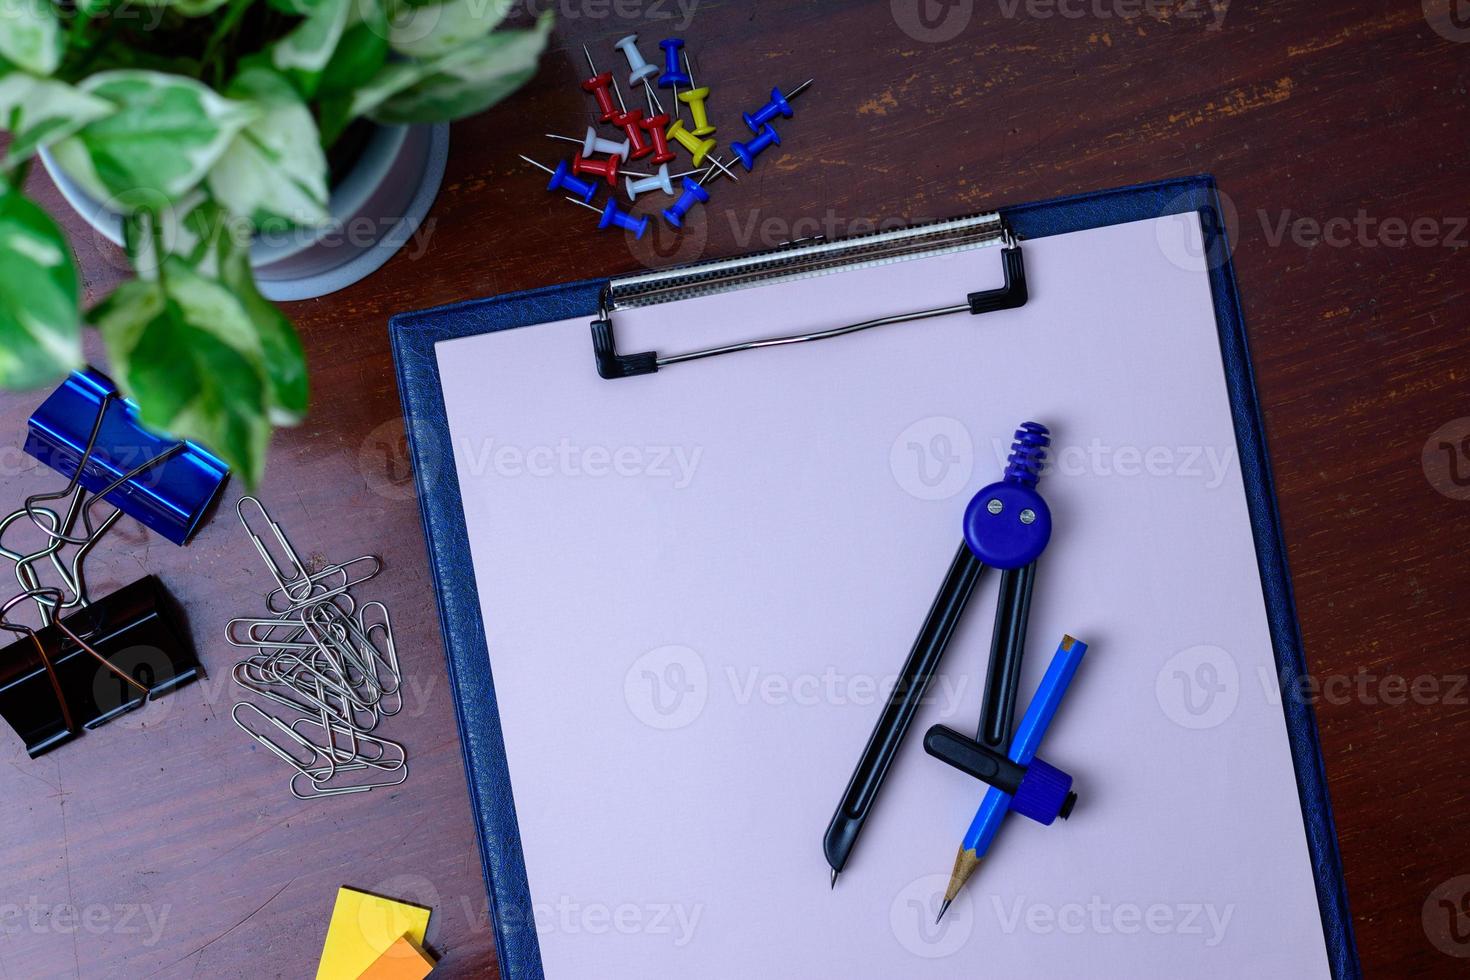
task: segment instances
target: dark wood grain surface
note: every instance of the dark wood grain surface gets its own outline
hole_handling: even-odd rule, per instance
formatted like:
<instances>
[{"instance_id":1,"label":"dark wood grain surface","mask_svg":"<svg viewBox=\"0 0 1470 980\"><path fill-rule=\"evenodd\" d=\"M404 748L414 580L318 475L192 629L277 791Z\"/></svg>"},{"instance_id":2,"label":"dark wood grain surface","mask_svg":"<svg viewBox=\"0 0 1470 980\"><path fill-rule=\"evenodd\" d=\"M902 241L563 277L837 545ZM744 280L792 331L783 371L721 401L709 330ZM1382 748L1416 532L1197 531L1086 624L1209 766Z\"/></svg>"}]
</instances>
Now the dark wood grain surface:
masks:
<instances>
[{"instance_id":1,"label":"dark wood grain surface","mask_svg":"<svg viewBox=\"0 0 1470 980\"><path fill-rule=\"evenodd\" d=\"M10 732L0 733L0 977L310 977L336 888L343 883L431 903L438 910L430 937L446 978L495 975L494 954L415 500L407 467L386 332L390 314L471 297L763 247L811 233L839 234L1175 175L1214 172L1233 212L1238 271L1309 666L1322 685L1317 711L1358 941L1368 975L1464 976L1470 916L1454 930L1440 899L1459 900L1470 875L1470 696L1461 626L1470 594L1470 489L1458 486L1438 443L1470 437L1470 332L1465 328L1469 38L1437 0L1387 2L1155 5L1118 0L923 1L815 2L695 2L689 22L673 0L564 0L552 48L535 80L509 103L456 127L445 185L421 238L372 278L333 296L288 307L307 344L316 394L308 422L278 437L262 496L302 550L320 562L375 552L387 565L364 595L390 604L409 680L408 710L384 729L410 746L411 778L396 791L303 804L288 796L280 767L231 725L225 620L259 610L268 579L227 503L189 548L178 549L125 520L89 565L96 594L154 572L184 603L209 679L35 762ZM714 87L725 140L771 87L818 78L773 154L684 238L635 247L591 228L596 218L550 197L514 155L556 156L543 131L577 132L589 117L580 44L590 42L607 68L621 63L609 45L627 32L688 37L701 81ZM55 482L17 450L35 394L0 394L0 490L10 503ZM30 188L69 228L94 301L124 274L118 251L96 240L39 173Z\"/></svg>"}]
</instances>

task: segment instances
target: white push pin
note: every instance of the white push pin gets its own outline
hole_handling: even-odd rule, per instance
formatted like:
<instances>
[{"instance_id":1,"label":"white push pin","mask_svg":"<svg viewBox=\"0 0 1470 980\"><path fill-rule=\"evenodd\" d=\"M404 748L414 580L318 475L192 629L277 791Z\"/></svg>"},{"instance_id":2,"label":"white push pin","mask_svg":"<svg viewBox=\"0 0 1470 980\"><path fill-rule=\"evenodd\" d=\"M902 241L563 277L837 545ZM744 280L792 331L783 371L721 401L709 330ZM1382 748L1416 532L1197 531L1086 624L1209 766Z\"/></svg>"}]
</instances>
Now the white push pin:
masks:
<instances>
[{"instance_id":1,"label":"white push pin","mask_svg":"<svg viewBox=\"0 0 1470 980\"><path fill-rule=\"evenodd\" d=\"M655 66L648 63L637 46L638 34L631 34L620 40L615 46L622 51L630 64L629 85L635 89L644 79L649 78L659 73L659 69Z\"/></svg>"},{"instance_id":2,"label":"white push pin","mask_svg":"<svg viewBox=\"0 0 1470 980\"><path fill-rule=\"evenodd\" d=\"M610 156L617 155L625 162L629 159L630 147L630 141L626 140L619 142L599 137L594 126L588 126L585 138L581 141L583 157L591 158L595 153L604 153ZM574 138L547 133L548 138L575 143L580 142Z\"/></svg>"},{"instance_id":3,"label":"white push pin","mask_svg":"<svg viewBox=\"0 0 1470 980\"><path fill-rule=\"evenodd\" d=\"M627 189L630 199L636 200L640 194L652 191L662 191L665 195L673 196L674 192L668 166L666 163L660 166L657 174L640 179L636 179L630 175L627 179Z\"/></svg>"}]
</instances>

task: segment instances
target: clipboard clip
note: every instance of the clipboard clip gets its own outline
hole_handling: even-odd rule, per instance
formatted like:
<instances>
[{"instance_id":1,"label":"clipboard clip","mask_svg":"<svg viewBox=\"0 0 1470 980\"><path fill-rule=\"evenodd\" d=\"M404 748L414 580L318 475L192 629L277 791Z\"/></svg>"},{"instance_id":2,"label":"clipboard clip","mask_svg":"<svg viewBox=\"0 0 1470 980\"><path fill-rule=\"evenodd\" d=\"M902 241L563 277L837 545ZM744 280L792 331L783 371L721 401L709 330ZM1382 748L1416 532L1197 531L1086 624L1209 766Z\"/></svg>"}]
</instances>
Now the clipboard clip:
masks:
<instances>
[{"instance_id":1,"label":"clipboard clip","mask_svg":"<svg viewBox=\"0 0 1470 980\"><path fill-rule=\"evenodd\" d=\"M1021 244L997 212L833 241L802 242L740 259L717 261L613 280L602 290L598 318L591 325L594 358L599 376L608 380L651 374L670 365L738 352L829 339L877 327L963 313L975 315L1023 307L1029 298ZM876 266L914 258L929 257L989 246L1000 246L1004 285L970 293L962 303L876 318L817 331L760 339L670 355L650 351L630 354L618 353L612 318L615 311Z\"/></svg>"}]
</instances>

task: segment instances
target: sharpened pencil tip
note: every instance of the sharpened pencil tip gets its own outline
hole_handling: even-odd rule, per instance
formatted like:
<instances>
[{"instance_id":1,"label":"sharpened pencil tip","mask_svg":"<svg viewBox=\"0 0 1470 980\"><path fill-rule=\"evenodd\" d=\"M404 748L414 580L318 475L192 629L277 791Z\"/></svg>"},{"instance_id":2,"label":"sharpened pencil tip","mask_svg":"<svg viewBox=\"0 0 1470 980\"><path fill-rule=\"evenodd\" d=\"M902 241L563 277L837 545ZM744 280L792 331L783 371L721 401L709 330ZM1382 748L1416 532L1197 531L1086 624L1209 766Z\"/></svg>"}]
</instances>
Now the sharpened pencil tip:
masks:
<instances>
[{"instance_id":1,"label":"sharpened pencil tip","mask_svg":"<svg viewBox=\"0 0 1470 980\"><path fill-rule=\"evenodd\" d=\"M834 889L840 873L838 870L834 869L831 871L830 884L830 888Z\"/></svg>"},{"instance_id":2,"label":"sharpened pencil tip","mask_svg":"<svg viewBox=\"0 0 1470 980\"><path fill-rule=\"evenodd\" d=\"M937 925L942 919L945 913L952 903L951 900L944 900L941 906L935 921Z\"/></svg>"}]
</instances>

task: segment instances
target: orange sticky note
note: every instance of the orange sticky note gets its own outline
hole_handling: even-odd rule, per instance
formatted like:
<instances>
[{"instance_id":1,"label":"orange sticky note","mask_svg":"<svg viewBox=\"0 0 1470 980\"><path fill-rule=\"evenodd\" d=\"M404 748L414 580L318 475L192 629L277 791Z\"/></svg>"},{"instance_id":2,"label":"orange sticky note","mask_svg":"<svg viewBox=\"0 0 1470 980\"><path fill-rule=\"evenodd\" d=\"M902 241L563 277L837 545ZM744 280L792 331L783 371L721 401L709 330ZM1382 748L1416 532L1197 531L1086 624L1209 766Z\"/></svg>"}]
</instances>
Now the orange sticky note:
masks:
<instances>
[{"instance_id":1,"label":"orange sticky note","mask_svg":"<svg viewBox=\"0 0 1470 980\"><path fill-rule=\"evenodd\" d=\"M424 980L434 968L435 963L422 948L405 935L399 939L372 964L358 980Z\"/></svg>"},{"instance_id":2,"label":"orange sticky note","mask_svg":"<svg viewBox=\"0 0 1470 980\"><path fill-rule=\"evenodd\" d=\"M339 890L317 974L317 980L355 980L401 937L406 936L419 945L423 942L430 917L430 910L344 887Z\"/></svg>"}]
</instances>

